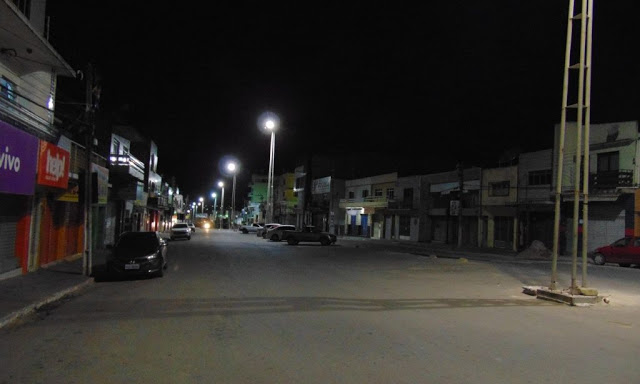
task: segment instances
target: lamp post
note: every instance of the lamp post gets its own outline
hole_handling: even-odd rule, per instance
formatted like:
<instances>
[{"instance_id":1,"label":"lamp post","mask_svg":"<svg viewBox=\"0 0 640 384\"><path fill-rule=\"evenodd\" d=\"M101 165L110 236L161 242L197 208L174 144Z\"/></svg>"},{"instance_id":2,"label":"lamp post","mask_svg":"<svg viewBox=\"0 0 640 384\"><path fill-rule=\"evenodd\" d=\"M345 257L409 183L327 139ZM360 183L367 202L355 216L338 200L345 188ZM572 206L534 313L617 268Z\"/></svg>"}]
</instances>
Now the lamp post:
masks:
<instances>
[{"instance_id":1,"label":"lamp post","mask_svg":"<svg viewBox=\"0 0 640 384\"><path fill-rule=\"evenodd\" d=\"M204 198L202 197L199 198L200 203L202 206L202 213L204 213Z\"/></svg>"},{"instance_id":2,"label":"lamp post","mask_svg":"<svg viewBox=\"0 0 640 384\"><path fill-rule=\"evenodd\" d=\"M231 162L227 164L227 170L233 174L232 195L232 199L231 220L235 221L235 199L236 181L237 168L236 163L232 162ZM235 228L235 222L234 223L233 222Z\"/></svg>"},{"instance_id":3,"label":"lamp post","mask_svg":"<svg viewBox=\"0 0 640 384\"><path fill-rule=\"evenodd\" d=\"M272 222L273 218L273 187L274 163L275 141L275 136L276 120L269 118L264 123L264 128L271 133L270 155L269 166L268 182L267 191L267 203L266 222L268 223Z\"/></svg>"},{"instance_id":4,"label":"lamp post","mask_svg":"<svg viewBox=\"0 0 640 384\"><path fill-rule=\"evenodd\" d=\"M217 216L216 213L217 199L217 195L214 191L211 195L211 196L214 200L214 204L213 209L214 220L215 220Z\"/></svg>"},{"instance_id":5,"label":"lamp post","mask_svg":"<svg viewBox=\"0 0 640 384\"><path fill-rule=\"evenodd\" d=\"M222 230L223 223L224 209L224 184L221 180L219 183L218 181L218 185L221 189L222 190L221 195L221 214L220 227Z\"/></svg>"}]
</instances>

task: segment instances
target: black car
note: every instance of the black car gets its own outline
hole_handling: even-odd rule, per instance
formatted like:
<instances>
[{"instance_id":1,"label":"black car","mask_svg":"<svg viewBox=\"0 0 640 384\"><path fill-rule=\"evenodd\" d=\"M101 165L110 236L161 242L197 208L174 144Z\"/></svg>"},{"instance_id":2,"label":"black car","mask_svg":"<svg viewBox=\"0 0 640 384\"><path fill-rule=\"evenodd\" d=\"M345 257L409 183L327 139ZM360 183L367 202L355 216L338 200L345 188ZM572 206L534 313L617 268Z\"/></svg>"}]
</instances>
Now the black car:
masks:
<instances>
[{"instance_id":1,"label":"black car","mask_svg":"<svg viewBox=\"0 0 640 384\"><path fill-rule=\"evenodd\" d=\"M147 232L126 232L121 234L115 246L108 246L112 251L107 260L107 268L108 272L123 275L137 275L146 274L154 276L162 277L167 266L167 243L158 232L152 231Z\"/></svg>"}]
</instances>

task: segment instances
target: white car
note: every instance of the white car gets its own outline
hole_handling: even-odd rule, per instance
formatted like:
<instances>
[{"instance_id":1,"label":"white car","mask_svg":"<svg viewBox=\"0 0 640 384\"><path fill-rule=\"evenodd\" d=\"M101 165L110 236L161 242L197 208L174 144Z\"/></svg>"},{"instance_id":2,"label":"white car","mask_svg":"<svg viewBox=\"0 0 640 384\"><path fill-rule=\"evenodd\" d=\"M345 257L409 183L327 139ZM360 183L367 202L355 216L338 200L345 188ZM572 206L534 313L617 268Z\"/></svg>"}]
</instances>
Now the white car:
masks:
<instances>
[{"instance_id":1,"label":"white car","mask_svg":"<svg viewBox=\"0 0 640 384\"><path fill-rule=\"evenodd\" d=\"M287 240L287 235L288 233L296 230L296 227L293 225L280 225L267 230L264 238L274 241L278 241Z\"/></svg>"},{"instance_id":2,"label":"white car","mask_svg":"<svg viewBox=\"0 0 640 384\"><path fill-rule=\"evenodd\" d=\"M192 239L191 238L191 230L188 224L186 223L175 223L171 229L170 234L170 239L173 240L180 238L185 238L188 240Z\"/></svg>"},{"instance_id":3,"label":"white car","mask_svg":"<svg viewBox=\"0 0 640 384\"><path fill-rule=\"evenodd\" d=\"M262 228L258 229L257 234L258 238L259 237L265 238L266 231L269 229L273 228L273 227L281 225L282 224L276 223L267 223L269 224L265 224Z\"/></svg>"},{"instance_id":4,"label":"white car","mask_svg":"<svg viewBox=\"0 0 640 384\"><path fill-rule=\"evenodd\" d=\"M251 223L253 224L241 225L239 228L240 231L245 234L250 233L256 233L259 229L263 228L263 226L257 223Z\"/></svg>"}]
</instances>

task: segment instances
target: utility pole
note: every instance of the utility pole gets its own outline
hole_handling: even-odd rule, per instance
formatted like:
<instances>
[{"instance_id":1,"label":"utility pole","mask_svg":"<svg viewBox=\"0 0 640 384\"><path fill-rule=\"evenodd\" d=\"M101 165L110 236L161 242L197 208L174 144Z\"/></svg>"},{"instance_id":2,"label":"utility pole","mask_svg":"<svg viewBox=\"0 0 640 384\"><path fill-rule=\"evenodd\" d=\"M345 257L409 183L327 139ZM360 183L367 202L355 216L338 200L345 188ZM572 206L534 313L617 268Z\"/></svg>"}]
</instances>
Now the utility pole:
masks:
<instances>
[{"instance_id":1,"label":"utility pole","mask_svg":"<svg viewBox=\"0 0 640 384\"><path fill-rule=\"evenodd\" d=\"M92 270L92 168L92 150L95 132L94 132L93 109L93 66L89 63L85 74L86 88L85 120L87 125L85 153L86 157L84 185L84 214L85 220L84 239L83 274L90 277Z\"/></svg>"},{"instance_id":2,"label":"utility pole","mask_svg":"<svg viewBox=\"0 0 640 384\"><path fill-rule=\"evenodd\" d=\"M459 248L462 247L463 221L462 223L463 218L463 214L462 210L463 206L462 201L464 181L463 167L462 162L459 162L457 166L458 170L459 184L459 196L458 219L458 238L457 245Z\"/></svg>"}]
</instances>

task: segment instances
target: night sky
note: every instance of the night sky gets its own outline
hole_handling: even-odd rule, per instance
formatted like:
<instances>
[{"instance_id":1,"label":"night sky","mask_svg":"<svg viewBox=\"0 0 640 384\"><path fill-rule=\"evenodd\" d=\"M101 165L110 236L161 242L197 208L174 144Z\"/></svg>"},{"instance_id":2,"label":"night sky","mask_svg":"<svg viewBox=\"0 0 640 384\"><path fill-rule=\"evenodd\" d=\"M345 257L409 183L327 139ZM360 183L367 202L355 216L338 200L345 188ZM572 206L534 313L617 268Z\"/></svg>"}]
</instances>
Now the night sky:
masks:
<instances>
[{"instance_id":1,"label":"night sky","mask_svg":"<svg viewBox=\"0 0 640 384\"><path fill-rule=\"evenodd\" d=\"M469 166L495 166L502 154L510 150L533 151L553 147L553 127L560 119L568 1L440 1L417 7L414 2L374 5L370 2L300 2L280 6L271 2L232 5L215 2L202 9L188 2L164 4L140 2L48 0L48 11L51 17L50 42L74 69L83 69L91 61L102 76L101 111L129 110L133 124L159 144L159 173L176 176L181 192L192 195L210 194L220 176L219 163L227 154L239 158L242 168L238 182L246 184L251 173L267 173L269 158L269 136L259 130L257 120L261 113L271 110L280 116L281 128L276 135L276 174L293 169L300 154L366 152L369 159L378 152L398 155L400 175L419 174L452 170L459 160ZM592 123L640 119L640 84L638 0L596 1L594 15ZM57 109L84 100L84 84L79 80L60 79Z\"/></svg>"}]
</instances>

